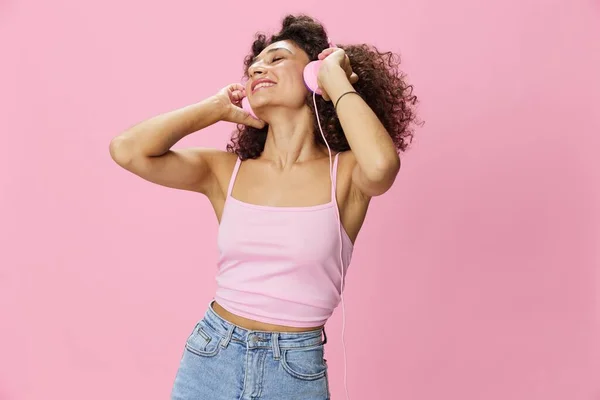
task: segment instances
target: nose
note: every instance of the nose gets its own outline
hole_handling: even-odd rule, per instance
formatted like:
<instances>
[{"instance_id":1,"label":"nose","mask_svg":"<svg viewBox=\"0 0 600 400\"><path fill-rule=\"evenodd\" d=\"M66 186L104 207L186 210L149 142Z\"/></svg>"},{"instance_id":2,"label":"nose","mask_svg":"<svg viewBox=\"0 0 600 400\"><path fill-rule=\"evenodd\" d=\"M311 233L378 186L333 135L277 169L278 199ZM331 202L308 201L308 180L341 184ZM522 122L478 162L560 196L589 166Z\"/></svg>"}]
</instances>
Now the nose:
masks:
<instances>
[{"instance_id":1,"label":"nose","mask_svg":"<svg viewBox=\"0 0 600 400\"><path fill-rule=\"evenodd\" d=\"M252 79L253 78L258 75L258 76L263 75L266 71L266 70L263 66L257 65L253 66L249 69L249 75Z\"/></svg>"}]
</instances>

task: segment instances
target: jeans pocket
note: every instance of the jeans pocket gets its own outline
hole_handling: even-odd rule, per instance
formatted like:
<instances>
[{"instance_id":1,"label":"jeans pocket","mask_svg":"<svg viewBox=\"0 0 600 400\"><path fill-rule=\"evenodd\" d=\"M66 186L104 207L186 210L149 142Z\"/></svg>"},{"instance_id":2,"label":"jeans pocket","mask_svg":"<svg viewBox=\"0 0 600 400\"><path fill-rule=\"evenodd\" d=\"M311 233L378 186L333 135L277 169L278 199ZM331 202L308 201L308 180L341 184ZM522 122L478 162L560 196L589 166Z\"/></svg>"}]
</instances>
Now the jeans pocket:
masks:
<instances>
[{"instance_id":1,"label":"jeans pocket","mask_svg":"<svg viewBox=\"0 0 600 400\"><path fill-rule=\"evenodd\" d=\"M220 344L222 339L221 336L212 330L201 320L196 326L194 330L187 340L185 346L188 351L199 356L212 357L218 354L221 348Z\"/></svg>"},{"instance_id":2,"label":"jeans pocket","mask_svg":"<svg viewBox=\"0 0 600 400\"><path fill-rule=\"evenodd\" d=\"M296 349L287 349L282 351L281 356L281 365L285 371L294 377L303 380L316 380L325 377L327 370L327 365L324 359L324 345L314 346L315 347Z\"/></svg>"}]
</instances>

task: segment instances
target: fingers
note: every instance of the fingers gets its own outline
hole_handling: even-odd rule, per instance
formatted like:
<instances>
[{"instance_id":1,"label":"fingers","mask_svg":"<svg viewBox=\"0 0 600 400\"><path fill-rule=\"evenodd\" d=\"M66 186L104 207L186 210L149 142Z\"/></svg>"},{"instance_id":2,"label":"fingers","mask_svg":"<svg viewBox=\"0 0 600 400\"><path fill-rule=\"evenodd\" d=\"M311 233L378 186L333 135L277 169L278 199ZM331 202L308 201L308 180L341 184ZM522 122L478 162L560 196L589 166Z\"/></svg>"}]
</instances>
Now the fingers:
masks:
<instances>
[{"instance_id":1,"label":"fingers","mask_svg":"<svg viewBox=\"0 0 600 400\"><path fill-rule=\"evenodd\" d=\"M228 88L230 91L234 91L238 90L241 91L245 90L245 88L242 84L238 83L233 83L229 85Z\"/></svg>"},{"instance_id":2,"label":"fingers","mask_svg":"<svg viewBox=\"0 0 600 400\"><path fill-rule=\"evenodd\" d=\"M231 92L231 98L234 103L239 103L245 96L245 94L243 90L235 90Z\"/></svg>"},{"instance_id":3,"label":"fingers","mask_svg":"<svg viewBox=\"0 0 600 400\"><path fill-rule=\"evenodd\" d=\"M340 50L337 48L328 48L324 50L318 55L318 59L320 60L322 60L324 59L335 51Z\"/></svg>"},{"instance_id":4,"label":"fingers","mask_svg":"<svg viewBox=\"0 0 600 400\"><path fill-rule=\"evenodd\" d=\"M244 86L238 83L230 84L223 89L222 92L224 94L228 97L230 102L234 104L239 104L245 96L245 90Z\"/></svg>"},{"instance_id":5,"label":"fingers","mask_svg":"<svg viewBox=\"0 0 600 400\"><path fill-rule=\"evenodd\" d=\"M235 121L254 128L261 129L266 125L265 122L259 119L255 118L247 112L242 108L236 105L236 114Z\"/></svg>"},{"instance_id":6,"label":"fingers","mask_svg":"<svg viewBox=\"0 0 600 400\"><path fill-rule=\"evenodd\" d=\"M350 83L353 84L357 82L359 78L357 74L353 72L350 60L346 53L345 57L344 68L344 69L348 78Z\"/></svg>"},{"instance_id":7,"label":"fingers","mask_svg":"<svg viewBox=\"0 0 600 400\"><path fill-rule=\"evenodd\" d=\"M356 83L358 80L357 74L353 72L350 60L347 54L342 50L338 48L329 48L324 50L319 54L318 59L323 60L330 55L335 52L343 53L343 58L340 58L339 61L340 65L346 74L347 77L352 84Z\"/></svg>"}]
</instances>

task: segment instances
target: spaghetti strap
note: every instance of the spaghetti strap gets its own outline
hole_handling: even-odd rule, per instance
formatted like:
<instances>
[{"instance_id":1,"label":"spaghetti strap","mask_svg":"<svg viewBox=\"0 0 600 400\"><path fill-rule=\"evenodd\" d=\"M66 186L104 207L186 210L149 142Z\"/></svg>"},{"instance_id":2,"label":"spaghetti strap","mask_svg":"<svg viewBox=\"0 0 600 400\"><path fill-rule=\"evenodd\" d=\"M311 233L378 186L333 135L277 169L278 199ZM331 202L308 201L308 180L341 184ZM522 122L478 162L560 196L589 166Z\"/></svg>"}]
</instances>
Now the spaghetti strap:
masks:
<instances>
[{"instance_id":1,"label":"spaghetti strap","mask_svg":"<svg viewBox=\"0 0 600 400\"><path fill-rule=\"evenodd\" d=\"M340 153L337 153L334 158L332 176L332 183L331 187L332 187L331 195L331 199L332 201L336 201L337 193L336 189L337 187L337 176L338 162L338 158Z\"/></svg>"},{"instance_id":2,"label":"spaghetti strap","mask_svg":"<svg viewBox=\"0 0 600 400\"><path fill-rule=\"evenodd\" d=\"M228 186L227 197L230 197L232 192L233 186L237 176L241 162L241 159L238 157L235 164L232 174L230 178L230 181Z\"/></svg>"}]
</instances>

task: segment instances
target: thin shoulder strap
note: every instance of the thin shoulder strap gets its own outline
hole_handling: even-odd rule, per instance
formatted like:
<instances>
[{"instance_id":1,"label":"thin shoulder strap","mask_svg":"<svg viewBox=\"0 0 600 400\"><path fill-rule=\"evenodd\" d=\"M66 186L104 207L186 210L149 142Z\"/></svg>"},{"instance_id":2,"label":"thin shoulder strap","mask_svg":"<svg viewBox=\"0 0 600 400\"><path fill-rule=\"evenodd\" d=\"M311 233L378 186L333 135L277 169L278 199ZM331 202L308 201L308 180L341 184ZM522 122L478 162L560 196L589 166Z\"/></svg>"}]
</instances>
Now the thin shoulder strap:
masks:
<instances>
[{"instance_id":1,"label":"thin shoulder strap","mask_svg":"<svg viewBox=\"0 0 600 400\"><path fill-rule=\"evenodd\" d=\"M239 169L241 163L241 159L238 157L235 164L228 186L227 197L231 196L232 191Z\"/></svg>"},{"instance_id":2,"label":"thin shoulder strap","mask_svg":"<svg viewBox=\"0 0 600 400\"><path fill-rule=\"evenodd\" d=\"M333 164L332 179L332 190L331 195L332 201L336 200L336 196L337 192L336 190L337 186L337 176L338 162L338 158L340 153L337 153L334 158Z\"/></svg>"}]
</instances>

